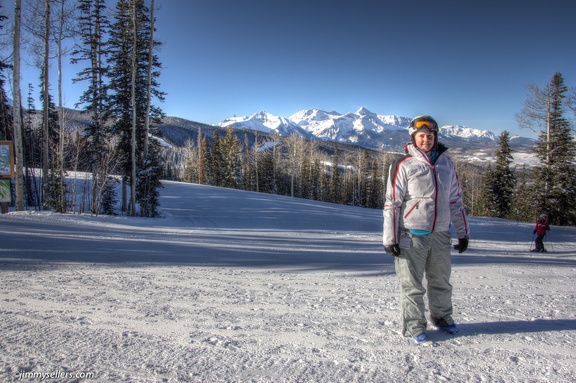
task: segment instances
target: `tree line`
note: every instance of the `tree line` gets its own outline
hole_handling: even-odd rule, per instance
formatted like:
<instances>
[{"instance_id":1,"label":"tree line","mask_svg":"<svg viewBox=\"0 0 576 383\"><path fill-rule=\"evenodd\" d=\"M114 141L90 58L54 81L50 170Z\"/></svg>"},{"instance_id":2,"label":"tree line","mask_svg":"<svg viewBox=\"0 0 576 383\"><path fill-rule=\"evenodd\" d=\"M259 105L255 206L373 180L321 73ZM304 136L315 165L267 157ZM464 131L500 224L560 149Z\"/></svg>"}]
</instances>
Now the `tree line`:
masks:
<instances>
[{"instance_id":1,"label":"tree line","mask_svg":"<svg viewBox=\"0 0 576 383\"><path fill-rule=\"evenodd\" d=\"M485 170L483 187L480 197L481 209L477 215L516 219L525 221L534 219L542 213L548 214L552 223L558 225L576 225L576 142L572 124L567 114L569 110L576 111L576 91L570 93L561 73L557 72L546 86L542 88L533 83L528 86L529 93L523 109L516 115L519 125L539 133L534 152L539 161L538 165L532 168L510 169L512 154L509 144L509 133L504 131L500 137L500 147L496 154L496 163Z\"/></svg>"},{"instance_id":2,"label":"tree line","mask_svg":"<svg viewBox=\"0 0 576 383\"><path fill-rule=\"evenodd\" d=\"M239 138L238 130L230 128L222 140L216 130L211 146L200 129L196 140L190 140L182 147L170 152L163 162L166 166L164 175L183 181L249 190L372 208L382 208L388 168L401 154L376 152L359 147L347 147L345 151L335 142L331 150L321 149L318 141L308 140L298 136L268 138L254 141ZM540 133L533 151L539 163L533 167L513 165L513 151L510 145L510 132L504 131L500 134L494 162L485 166L454 159L462 188L464 204L470 215L525 221L533 221L542 213L548 214L553 225L576 225L576 142L572 125L567 115L570 110L576 111L576 92L570 94L561 73L555 73L550 82L543 89L531 83L524 108L516 115L519 125Z\"/></svg>"},{"instance_id":3,"label":"tree line","mask_svg":"<svg viewBox=\"0 0 576 383\"><path fill-rule=\"evenodd\" d=\"M261 135L257 132L247 133L228 127L222 138L218 130L214 130L209 137L199 128L197 137L193 140L188 140L184 146L177 148L165 148L163 152L166 178L195 183L289 196L328 202L373 208L383 208L384 183L388 166L398 155L370 150L359 147L306 139L300 136Z\"/></svg>"},{"instance_id":4,"label":"tree line","mask_svg":"<svg viewBox=\"0 0 576 383\"><path fill-rule=\"evenodd\" d=\"M34 6L22 13L21 0L15 0L12 53L0 63L0 139L13 140L16 154L15 205L18 211L34 206L59 212L76 211L97 214L113 214L118 201L124 214L151 217L159 216L159 191L161 178L373 208L382 208L389 165L400 155L305 139L300 136L249 135L229 127L223 135L214 129L209 135L201 130L183 146L162 147L155 138L164 113L156 104L165 98L158 81L162 66L156 52L160 44L154 37L155 27L154 0L117 0L113 11L107 10L104 0L41 0L28 2ZM572 124L566 113L574 108L575 91L570 92L559 72L543 88L531 83L524 109L516 115L520 126L539 133L535 153L540 163L535 167L513 168L509 132L501 133L495 163L483 167L455 160L463 191L464 203L471 215L496 217L529 221L546 211L555 225L576 225L575 144ZM90 119L78 129L70 128L70 121L62 102L62 72L53 80L47 68L55 62L59 69L67 56L72 63L84 66L73 80L86 86L77 104ZM35 111L34 86L29 84L25 103L20 93L20 71L21 29L25 31L27 49L35 54L38 65L41 111ZM79 170L90 173L90 181L77 190L74 183L66 182L66 172ZM12 106L6 92L7 74L12 71ZM75 36L73 48L67 50L65 42ZM0 14L0 29L7 23L7 17ZM72 205L81 192L81 206ZM52 94L51 85L57 83L56 99Z\"/></svg>"},{"instance_id":5,"label":"tree line","mask_svg":"<svg viewBox=\"0 0 576 383\"><path fill-rule=\"evenodd\" d=\"M121 189L121 209L128 214L152 217L159 215L158 191L161 176L160 151L158 142L148 138L156 133L155 126L163 116L163 111L154 103L165 99L158 82L161 66L156 52L160 44L154 37L155 25L154 0L147 6L143 0L118 0L113 11L108 11L103 0L43 0L28 2L28 8L23 13L21 0L15 0L13 27L12 71L13 83L13 108L5 104L3 120L2 139L14 140L16 173L15 182L16 210L24 210L30 204L60 212L69 210L69 186L65 181L65 170L72 170L70 158L75 158L74 166L91 173L89 212L96 214L107 211L116 178L111 175L120 175ZM85 84L85 90L76 105L90 115L90 123L76 136L72 136L62 102L62 61L69 56L71 62L83 66L73 81ZM34 99L29 91L28 108L24 108L20 91L20 51L26 48L37 62L40 76L41 129L33 129L33 122L25 120L26 116L32 119ZM52 63L58 66L58 77L51 79L49 67ZM50 87L57 83L56 104ZM67 50L65 42L73 37L73 47ZM23 30L27 38L24 47L20 36ZM9 69L10 65L4 61L1 70ZM34 185L37 178L41 179L40 185ZM41 169L39 176L34 173L35 169Z\"/></svg>"}]
</instances>

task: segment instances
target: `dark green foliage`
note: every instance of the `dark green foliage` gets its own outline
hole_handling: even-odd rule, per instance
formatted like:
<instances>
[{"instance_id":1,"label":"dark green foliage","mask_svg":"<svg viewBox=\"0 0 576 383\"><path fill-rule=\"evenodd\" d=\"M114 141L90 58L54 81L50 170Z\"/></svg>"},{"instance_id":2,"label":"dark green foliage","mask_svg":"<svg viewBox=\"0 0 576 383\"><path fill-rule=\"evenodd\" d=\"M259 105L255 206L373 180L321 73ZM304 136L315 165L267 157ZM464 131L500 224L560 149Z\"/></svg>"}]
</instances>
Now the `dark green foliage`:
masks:
<instances>
[{"instance_id":1,"label":"dark green foliage","mask_svg":"<svg viewBox=\"0 0 576 383\"><path fill-rule=\"evenodd\" d=\"M109 54L108 61L110 68L108 73L110 81L107 107L113 122L113 132L118 138L117 150L120 154L119 162L123 181L135 186L136 190L133 190L137 200L132 202L131 209L133 213L136 209L134 202L140 205L140 215L153 216L157 214L158 201L156 188L160 186L157 179L159 159L151 156L159 156L159 151L154 149L148 140L148 135L153 132L150 126L146 126L148 97L163 101L165 94L159 90L158 82L160 65L157 55L153 54L150 83L148 85L149 54L151 31L151 21L149 17L149 10L145 5L143 0L119 0L116 7L115 22L110 26ZM161 109L151 104L148 116L153 123L158 123L163 116ZM128 209L127 204L123 200L123 209ZM159 42L154 42L154 47L160 46ZM132 179L135 172L137 179ZM131 154L135 152L135 159Z\"/></svg>"},{"instance_id":2,"label":"dark green foliage","mask_svg":"<svg viewBox=\"0 0 576 383\"><path fill-rule=\"evenodd\" d=\"M214 131L212 137L212 149L209 155L207 170L208 170L208 179L211 185L216 186L223 186L224 180L224 161L222 152L221 147L221 142L218 131Z\"/></svg>"},{"instance_id":3,"label":"dark green foliage","mask_svg":"<svg viewBox=\"0 0 576 383\"><path fill-rule=\"evenodd\" d=\"M221 186L229 188L241 188L243 181L241 177L241 167L242 165L240 155L241 150L240 143L234 132L233 128L229 127L225 136L221 141L220 149L222 161L221 167L222 173L222 182Z\"/></svg>"},{"instance_id":4,"label":"dark green foliage","mask_svg":"<svg viewBox=\"0 0 576 383\"><path fill-rule=\"evenodd\" d=\"M115 210L115 206L117 202L116 191L116 187L119 181L112 177L108 177L105 182L104 189L102 193L102 200L100 213L108 215L116 215Z\"/></svg>"},{"instance_id":5,"label":"dark green foliage","mask_svg":"<svg viewBox=\"0 0 576 383\"><path fill-rule=\"evenodd\" d=\"M159 162L159 148L156 140L152 140L150 143L148 153L142 164L139 168L137 175L138 177L136 199L140 207L140 215L144 217L159 217L159 192L158 190L161 186L162 168Z\"/></svg>"},{"instance_id":6,"label":"dark green foliage","mask_svg":"<svg viewBox=\"0 0 576 383\"><path fill-rule=\"evenodd\" d=\"M492 194L490 198L492 202L492 209L495 217L506 218L509 214L515 187L515 178L513 172L510 167L513 159L512 155L512 151L509 144L509 132L503 131L500 136L500 146L496 153L496 160L494 170L491 177L489 189Z\"/></svg>"},{"instance_id":7,"label":"dark green foliage","mask_svg":"<svg viewBox=\"0 0 576 383\"><path fill-rule=\"evenodd\" d=\"M61 138L59 134L60 130L59 125L59 115L57 111L50 95L45 96L43 89L40 93L40 98L43 102L47 96L47 102L42 103L49 106L48 113L43 113L43 126L47 126L47 131L45 131L42 139L46 144L42 145L48 149L47 157L49 161L48 174L43 177L45 182L43 186L44 192L44 205L56 212L65 213L67 209L65 197L66 193L65 174L59 171L62 167L61 161L62 157L58 155L59 146Z\"/></svg>"},{"instance_id":8,"label":"dark green foliage","mask_svg":"<svg viewBox=\"0 0 576 383\"><path fill-rule=\"evenodd\" d=\"M479 214L485 216L503 218L507 218L510 212L515 188L515 177L510 165L513 159L511 149L509 143L509 132L503 131L500 136L499 141L499 148L495 154L495 163L493 168L490 164L484 174L484 183L479 200L480 207Z\"/></svg>"},{"instance_id":9,"label":"dark green foliage","mask_svg":"<svg viewBox=\"0 0 576 383\"><path fill-rule=\"evenodd\" d=\"M489 164L484 173L484 180L482 188L479 195L478 202L478 207L477 209L478 215L492 217L496 216L495 203L494 198L494 194L492 188L494 181L493 170L491 165Z\"/></svg>"},{"instance_id":10,"label":"dark green foliage","mask_svg":"<svg viewBox=\"0 0 576 383\"><path fill-rule=\"evenodd\" d=\"M76 105L84 104L84 112L89 112L91 116L91 121L84 133L86 141L86 154L90 160L90 165L92 176L91 205L90 209L93 214L98 214L102 208L103 198L102 191L106 188L101 185L108 178L109 172L114 168L110 160L111 156L111 147L108 143L113 139L110 131L107 126L107 110L106 106L107 94L105 81L109 68L105 61L108 55L107 44L104 37L107 33L109 26L108 20L105 16L105 6L103 0L80 0L78 5L79 15L78 25L80 42L72 53L72 63L87 62L88 66L79 72L74 82L82 81L87 82L87 88Z\"/></svg>"},{"instance_id":11,"label":"dark green foliage","mask_svg":"<svg viewBox=\"0 0 576 383\"><path fill-rule=\"evenodd\" d=\"M534 201L536 201L535 190L533 179L533 171L524 167L516 170L516 176L517 180L513 198L509 213L508 218L520 221L527 221L529 222L535 219L538 212L537 206Z\"/></svg>"},{"instance_id":12,"label":"dark green foliage","mask_svg":"<svg viewBox=\"0 0 576 383\"><path fill-rule=\"evenodd\" d=\"M556 73L548 87L549 105L547 129L540 134L535 151L542 164L534 170L534 177L537 193L536 199L537 213L544 212L548 213L553 224L562 225L576 225L576 142L572 133L571 123L564 117L565 111L566 94L568 90L560 73Z\"/></svg>"}]
</instances>

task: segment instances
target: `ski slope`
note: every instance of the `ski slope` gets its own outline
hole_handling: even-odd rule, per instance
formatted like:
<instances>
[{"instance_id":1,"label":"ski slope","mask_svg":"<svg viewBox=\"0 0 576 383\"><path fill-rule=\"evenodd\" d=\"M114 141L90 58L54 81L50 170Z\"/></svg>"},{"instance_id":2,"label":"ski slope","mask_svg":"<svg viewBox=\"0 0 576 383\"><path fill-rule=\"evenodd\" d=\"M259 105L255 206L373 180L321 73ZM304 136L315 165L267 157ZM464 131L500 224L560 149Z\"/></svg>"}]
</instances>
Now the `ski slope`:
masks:
<instances>
[{"instance_id":1,"label":"ski slope","mask_svg":"<svg viewBox=\"0 0 576 383\"><path fill-rule=\"evenodd\" d=\"M401 336L398 285L391 256L382 253L382 211L213 187L164 181L161 191L162 219L66 215L43 212L12 212L0 216L0 381L37 381L50 375L60 382L472 382L576 382L576 227L553 227L546 243L549 253L531 253L533 223L470 217L472 241L464 254L453 253L454 317L462 330L456 337L430 330L428 343L414 346Z\"/></svg>"}]
</instances>

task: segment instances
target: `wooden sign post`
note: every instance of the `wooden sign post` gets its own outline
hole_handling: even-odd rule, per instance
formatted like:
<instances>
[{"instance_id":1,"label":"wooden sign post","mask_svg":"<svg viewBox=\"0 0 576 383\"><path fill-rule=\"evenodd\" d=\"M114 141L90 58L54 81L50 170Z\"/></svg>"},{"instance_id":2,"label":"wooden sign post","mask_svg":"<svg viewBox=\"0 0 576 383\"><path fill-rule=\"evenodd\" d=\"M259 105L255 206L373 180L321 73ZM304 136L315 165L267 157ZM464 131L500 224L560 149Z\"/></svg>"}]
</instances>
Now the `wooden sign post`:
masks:
<instances>
[{"instance_id":1,"label":"wooden sign post","mask_svg":"<svg viewBox=\"0 0 576 383\"><path fill-rule=\"evenodd\" d=\"M14 158L12 141L0 141L0 203L1 213L4 214L8 212L8 206L11 201L11 179L14 178Z\"/></svg>"}]
</instances>

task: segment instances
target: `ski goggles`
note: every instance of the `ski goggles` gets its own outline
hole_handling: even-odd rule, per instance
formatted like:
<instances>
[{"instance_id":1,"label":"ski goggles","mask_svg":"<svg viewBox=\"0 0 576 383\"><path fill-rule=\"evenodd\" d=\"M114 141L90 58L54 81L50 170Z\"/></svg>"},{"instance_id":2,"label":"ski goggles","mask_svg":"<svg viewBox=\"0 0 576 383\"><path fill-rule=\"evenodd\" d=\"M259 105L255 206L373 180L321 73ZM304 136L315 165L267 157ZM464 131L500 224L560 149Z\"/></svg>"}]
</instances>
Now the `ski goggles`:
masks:
<instances>
[{"instance_id":1,"label":"ski goggles","mask_svg":"<svg viewBox=\"0 0 576 383\"><path fill-rule=\"evenodd\" d=\"M428 130L433 132L437 131L437 125L435 122L427 120L419 120L412 122L412 123L410 127L411 128L416 130L424 128L428 129Z\"/></svg>"}]
</instances>

